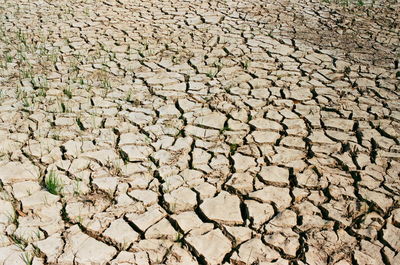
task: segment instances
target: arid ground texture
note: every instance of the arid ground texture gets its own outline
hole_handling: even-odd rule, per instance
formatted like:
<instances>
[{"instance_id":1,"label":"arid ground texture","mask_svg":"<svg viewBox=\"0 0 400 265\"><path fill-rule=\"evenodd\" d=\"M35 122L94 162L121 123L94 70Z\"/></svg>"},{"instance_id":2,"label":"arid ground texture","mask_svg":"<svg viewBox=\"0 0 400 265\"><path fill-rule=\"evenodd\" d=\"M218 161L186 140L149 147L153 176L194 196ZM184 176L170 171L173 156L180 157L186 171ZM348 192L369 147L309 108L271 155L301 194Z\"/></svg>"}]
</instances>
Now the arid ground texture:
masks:
<instances>
[{"instance_id":1,"label":"arid ground texture","mask_svg":"<svg viewBox=\"0 0 400 265\"><path fill-rule=\"evenodd\" d=\"M273 265L400 265L400 6L399 1L285 0L0 0L0 265L194 264Z\"/></svg>"}]
</instances>

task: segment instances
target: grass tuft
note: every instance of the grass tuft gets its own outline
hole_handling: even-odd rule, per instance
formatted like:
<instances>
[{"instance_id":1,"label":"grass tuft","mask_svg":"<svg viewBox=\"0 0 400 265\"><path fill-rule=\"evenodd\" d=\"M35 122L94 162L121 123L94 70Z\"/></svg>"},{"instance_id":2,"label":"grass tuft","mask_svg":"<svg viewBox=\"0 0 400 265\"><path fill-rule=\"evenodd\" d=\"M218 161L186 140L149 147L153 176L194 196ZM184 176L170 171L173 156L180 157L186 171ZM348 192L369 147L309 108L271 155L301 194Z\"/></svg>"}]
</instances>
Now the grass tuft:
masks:
<instances>
[{"instance_id":1,"label":"grass tuft","mask_svg":"<svg viewBox=\"0 0 400 265\"><path fill-rule=\"evenodd\" d=\"M52 194L56 195L60 194L60 193L62 189L62 183L53 170L51 170L45 181L45 185L47 190Z\"/></svg>"},{"instance_id":2,"label":"grass tuft","mask_svg":"<svg viewBox=\"0 0 400 265\"><path fill-rule=\"evenodd\" d=\"M29 253L27 252L25 252L21 254L20 257L24 263L24 264L28 265L32 265L33 263L33 256Z\"/></svg>"},{"instance_id":3,"label":"grass tuft","mask_svg":"<svg viewBox=\"0 0 400 265\"><path fill-rule=\"evenodd\" d=\"M68 89L64 89L63 92L69 99L72 99L72 95L73 96L71 88L66 88Z\"/></svg>"}]
</instances>

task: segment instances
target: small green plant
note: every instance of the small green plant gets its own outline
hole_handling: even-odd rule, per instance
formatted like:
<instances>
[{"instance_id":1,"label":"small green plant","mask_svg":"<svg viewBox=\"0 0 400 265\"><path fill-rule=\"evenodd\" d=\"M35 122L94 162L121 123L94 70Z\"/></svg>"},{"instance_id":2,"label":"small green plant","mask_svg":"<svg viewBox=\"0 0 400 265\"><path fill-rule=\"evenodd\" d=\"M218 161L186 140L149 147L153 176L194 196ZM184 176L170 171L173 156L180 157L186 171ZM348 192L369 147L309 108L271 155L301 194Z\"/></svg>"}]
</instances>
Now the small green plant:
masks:
<instances>
[{"instance_id":1,"label":"small green plant","mask_svg":"<svg viewBox=\"0 0 400 265\"><path fill-rule=\"evenodd\" d=\"M12 241L13 241L16 246L22 250L26 250L25 249L27 246L28 245L26 241L22 238L16 235L11 235L10 237Z\"/></svg>"},{"instance_id":2,"label":"small green plant","mask_svg":"<svg viewBox=\"0 0 400 265\"><path fill-rule=\"evenodd\" d=\"M60 108L62 113L66 113L70 111L69 110L65 104L66 103L62 102L60 104Z\"/></svg>"},{"instance_id":3,"label":"small green plant","mask_svg":"<svg viewBox=\"0 0 400 265\"><path fill-rule=\"evenodd\" d=\"M5 60L7 63L11 63L13 60L13 56L9 55L11 54L6 53L5 58Z\"/></svg>"},{"instance_id":4,"label":"small green plant","mask_svg":"<svg viewBox=\"0 0 400 265\"><path fill-rule=\"evenodd\" d=\"M82 224L83 222L83 217L80 215L78 215L76 219L77 223Z\"/></svg>"},{"instance_id":5,"label":"small green plant","mask_svg":"<svg viewBox=\"0 0 400 265\"><path fill-rule=\"evenodd\" d=\"M106 93L111 90L111 84L109 79L106 78L102 80L101 83L101 87L105 89Z\"/></svg>"},{"instance_id":6,"label":"small green plant","mask_svg":"<svg viewBox=\"0 0 400 265\"><path fill-rule=\"evenodd\" d=\"M227 125L226 125L221 129L220 130L220 134L222 134L226 131L231 131L232 129Z\"/></svg>"},{"instance_id":7,"label":"small green plant","mask_svg":"<svg viewBox=\"0 0 400 265\"><path fill-rule=\"evenodd\" d=\"M243 61L242 60L241 65L244 70L248 70L248 68L250 64L250 63L247 59L246 61Z\"/></svg>"},{"instance_id":8,"label":"small green plant","mask_svg":"<svg viewBox=\"0 0 400 265\"><path fill-rule=\"evenodd\" d=\"M40 88L37 92L37 94L36 92L37 96L46 97L46 90L44 88Z\"/></svg>"},{"instance_id":9,"label":"small green plant","mask_svg":"<svg viewBox=\"0 0 400 265\"><path fill-rule=\"evenodd\" d=\"M178 232L176 235L174 242L180 243L182 247L183 243L183 234L182 234Z\"/></svg>"},{"instance_id":10,"label":"small green plant","mask_svg":"<svg viewBox=\"0 0 400 265\"><path fill-rule=\"evenodd\" d=\"M55 172L56 171L51 170L45 181L45 185L47 190L52 194L57 195L62 191L62 183L60 179L57 176Z\"/></svg>"},{"instance_id":11,"label":"small green plant","mask_svg":"<svg viewBox=\"0 0 400 265\"><path fill-rule=\"evenodd\" d=\"M25 252L20 255L20 256L22 260L24 263L24 264L28 265L32 265L33 263L33 257L30 253L26 252Z\"/></svg>"},{"instance_id":12,"label":"small green plant","mask_svg":"<svg viewBox=\"0 0 400 265\"><path fill-rule=\"evenodd\" d=\"M85 83L83 78L79 78L78 82L79 84L79 85L83 86Z\"/></svg>"},{"instance_id":13,"label":"small green plant","mask_svg":"<svg viewBox=\"0 0 400 265\"><path fill-rule=\"evenodd\" d=\"M75 196L79 196L81 192L80 186L81 180L79 179L75 182L73 192L74 197Z\"/></svg>"},{"instance_id":14,"label":"small green plant","mask_svg":"<svg viewBox=\"0 0 400 265\"><path fill-rule=\"evenodd\" d=\"M38 229L35 233L35 236L37 240L40 240L42 236L41 233L40 229L39 231Z\"/></svg>"},{"instance_id":15,"label":"small green plant","mask_svg":"<svg viewBox=\"0 0 400 265\"><path fill-rule=\"evenodd\" d=\"M28 108L32 105L31 104L28 99L29 98L24 98L23 97L22 102L24 108Z\"/></svg>"},{"instance_id":16,"label":"small green plant","mask_svg":"<svg viewBox=\"0 0 400 265\"><path fill-rule=\"evenodd\" d=\"M26 47L27 43L27 39L26 34L21 31L21 30L20 28L17 34L17 36L20 42L24 44Z\"/></svg>"},{"instance_id":17,"label":"small green plant","mask_svg":"<svg viewBox=\"0 0 400 265\"><path fill-rule=\"evenodd\" d=\"M235 154L236 151L238 147L238 144L231 144L230 147L230 152L231 154Z\"/></svg>"},{"instance_id":18,"label":"small green plant","mask_svg":"<svg viewBox=\"0 0 400 265\"><path fill-rule=\"evenodd\" d=\"M48 61L52 62L54 65L58 60L58 55L55 53L53 52L47 55L47 57Z\"/></svg>"},{"instance_id":19,"label":"small green plant","mask_svg":"<svg viewBox=\"0 0 400 265\"><path fill-rule=\"evenodd\" d=\"M72 92L71 88L70 87L65 89L64 88L63 93L70 99L71 99L73 95Z\"/></svg>"},{"instance_id":20,"label":"small green plant","mask_svg":"<svg viewBox=\"0 0 400 265\"><path fill-rule=\"evenodd\" d=\"M22 77L24 78L28 78L32 79L33 78L33 74L32 69L22 69L21 72Z\"/></svg>"},{"instance_id":21,"label":"small green plant","mask_svg":"<svg viewBox=\"0 0 400 265\"><path fill-rule=\"evenodd\" d=\"M127 102L131 102L132 100L132 90L129 90L127 94L126 100Z\"/></svg>"},{"instance_id":22,"label":"small green plant","mask_svg":"<svg viewBox=\"0 0 400 265\"><path fill-rule=\"evenodd\" d=\"M216 71L214 72L211 70L209 70L206 74L206 76L210 78L214 78L216 76L217 72Z\"/></svg>"}]
</instances>

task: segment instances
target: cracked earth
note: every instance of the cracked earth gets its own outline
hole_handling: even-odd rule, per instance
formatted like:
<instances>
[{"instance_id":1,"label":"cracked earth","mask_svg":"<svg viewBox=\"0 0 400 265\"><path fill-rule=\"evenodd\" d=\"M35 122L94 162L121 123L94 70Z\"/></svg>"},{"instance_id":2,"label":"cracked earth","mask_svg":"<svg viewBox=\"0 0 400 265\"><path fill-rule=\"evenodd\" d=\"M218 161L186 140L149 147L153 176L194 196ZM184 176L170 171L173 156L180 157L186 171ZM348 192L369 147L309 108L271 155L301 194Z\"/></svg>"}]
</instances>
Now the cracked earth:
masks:
<instances>
[{"instance_id":1,"label":"cracked earth","mask_svg":"<svg viewBox=\"0 0 400 265\"><path fill-rule=\"evenodd\" d=\"M323 264L400 265L400 134L399 3L391 1L344 5L312 0L287 1L235 0L210 1L64 0L0 0L0 264L269 264L319 265Z\"/></svg>"}]
</instances>

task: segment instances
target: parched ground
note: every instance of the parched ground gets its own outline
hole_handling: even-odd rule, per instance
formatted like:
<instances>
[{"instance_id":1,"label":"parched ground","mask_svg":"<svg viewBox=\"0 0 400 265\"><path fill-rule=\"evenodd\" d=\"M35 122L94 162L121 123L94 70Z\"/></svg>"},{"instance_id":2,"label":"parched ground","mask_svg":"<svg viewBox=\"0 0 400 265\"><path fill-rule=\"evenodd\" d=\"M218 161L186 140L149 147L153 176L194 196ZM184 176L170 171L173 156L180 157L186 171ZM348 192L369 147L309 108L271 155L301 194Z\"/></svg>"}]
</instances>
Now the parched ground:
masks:
<instances>
[{"instance_id":1,"label":"parched ground","mask_svg":"<svg viewBox=\"0 0 400 265\"><path fill-rule=\"evenodd\" d=\"M0 0L0 265L36 264L275 264L400 265L400 71L399 66L400 46L399 5L397 1L355 2L348 5L344 1L290 0L203 0L199 1L181 0Z\"/></svg>"}]
</instances>

